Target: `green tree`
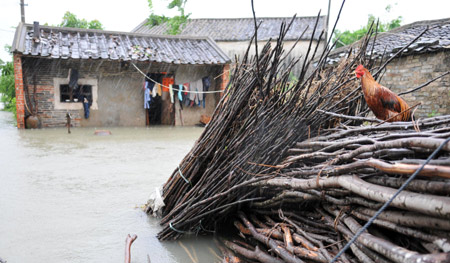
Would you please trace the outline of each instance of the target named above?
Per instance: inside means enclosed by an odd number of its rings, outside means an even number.
[[[14,73],[14,69],[13,62],[4,62],[0,59],[0,86],[1,102],[4,103],[5,110],[15,112],[16,108],[15,101],[15,90]],[[5,44],[5,50],[10,53],[11,47]]]
[[[153,0],[148,0],[150,11],[151,13],[148,19],[147,25],[151,27],[162,24],[163,23],[167,23],[168,26],[167,33],[173,35],[179,34],[181,32],[182,28],[186,23],[188,19],[191,14],[185,14],[185,5],[188,0],[171,0],[167,7],[168,9],[172,9],[176,8],[179,14],[173,17],[167,17],[163,15],[158,15],[154,13],[153,6]]]
[[[364,37],[369,30],[372,24],[376,25],[377,19],[371,14],[369,14],[368,21],[366,25],[361,28],[357,30],[353,31],[346,30],[346,31],[335,30],[334,35],[333,41],[336,41],[338,38],[338,42],[336,44],[336,48],[343,46],[348,45],[355,42]],[[378,24],[378,32],[385,32],[393,29],[400,26],[402,21],[402,17],[400,16],[386,23],[380,22]],[[389,13],[392,7],[393,6],[389,5],[384,9]]]
[[[62,23],[57,26],[64,27],[80,28],[91,29],[99,29],[103,30],[103,25],[97,20],[93,20],[88,22],[86,19],[78,19],[75,14],[72,13],[68,11],[64,14]]]

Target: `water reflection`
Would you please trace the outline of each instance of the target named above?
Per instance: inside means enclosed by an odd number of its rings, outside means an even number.
[[[147,254],[153,262],[190,262],[186,252],[178,242],[159,242],[155,237],[160,228],[157,220],[149,217],[137,207],[144,204],[153,190],[163,184],[176,166],[189,150],[202,131],[199,127],[174,128],[170,127],[135,128],[111,128],[112,136],[93,136],[94,128],[73,128],[71,134],[67,134],[67,130],[62,128],[39,130],[17,130],[12,124],[12,114],[0,111],[0,165],[2,169],[0,176],[0,257],[10,262],[123,262],[124,256],[125,238],[128,233],[137,234],[138,238],[132,246],[132,262],[147,262]],[[199,237],[181,241],[184,246],[195,253],[200,262],[215,262],[218,258],[209,250],[214,249],[212,239]]]

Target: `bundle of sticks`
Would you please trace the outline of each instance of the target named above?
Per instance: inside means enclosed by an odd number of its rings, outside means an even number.
[[[165,205],[161,222],[164,228],[157,236],[162,240],[175,239],[184,234],[214,231],[231,211],[235,211],[240,204],[258,200],[254,197],[257,190],[247,191],[244,187],[262,178],[256,175],[263,173],[270,174],[277,170],[276,166],[281,162],[287,151],[296,141],[320,130],[333,126],[336,118],[330,115],[318,112],[317,107],[328,112],[338,112],[348,115],[358,115],[365,107],[363,98],[358,90],[357,81],[343,81],[354,77],[351,66],[364,58],[364,52],[343,62],[339,68],[328,74],[329,70],[324,68],[327,49],[318,55],[319,45],[311,38],[309,50],[303,61],[303,69],[297,81],[290,81],[290,70],[299,60],[287,61],[287,55],[283,48],[283,39],[291,25],[283,24],[277,43],[274,45],[269,42],[252,58],[248,55],[251,45],[242,61],[236,66],[228,89],[216,108],[211,120],[192,149],[180,163],[164,186],[162,195]],[[307,72],[313,60],[319,58],[319,64],[311,73]]]
[[[349,252],[340,257],[339,262],[450,262],[450,143],[444,141],[450,137],[450,115],[417,121],[418,123],[394,123],[381,125],[335,129],[332,134],[300,142],[290,149],[287,157],[281,164],[282,169],[277,176],[250,185],[259,189],[264,200],[253,203],[246,208],[247,213],[239,212],[234,223],[242,237],[224,241],[224,254],[229,256],[232,251],[244,259],[262,262],[329,262],[355,233],[359,230],[396,191],[414,171],[418,169],[438,146],[445,143],[440,153],[418,173],[419,178],[412,181],[374,221],[372,225],[351,246]]]
[[[223,252],[228,261],[241,259],[260,262],[329,262],[362,225],[405,180],[403,176],[411,174],[448,134],[450,117],[444,116],[409,123],[379,124],[375,126],[357,126],[372,119],[365,117],[368,111],[353,71],[358,63],[374,69],[374,78],[379,78],[386,64],[402,51],[375,66],[370,57],[369,42],[375,40],[373,30],[362,40],[359,49],[343,59],[337,67],[327,68],[326,59],[332,47],[328,41],[322,51],[312,37],[307,53],[302,60],[286,61],[288,56],[283,47],[283,39],[291,25],[283,24],[276,44],[267,43],[261,50],[255,45],[257,55],[250,58],[249,49],[241,62],[237,64],[232,74],[231,82],[203,133],[163,186],[162,197],[165,205],[161,221],[163,228],[158,235],[159,240],[173,240],[187,234],[210,234],[223,230],[235,216],[236,235],[223,241]],[[448,153],[450,145],[445,145],[442,155],[424,168],[418,180],[414,181],[375,222],[368,232],[364,232],[340,259],[344,262],[442,262],[449,251],[447,240],[449,228],[448,193]],[[295,82],[290,77],[290,69],[297,63],[302,63],[302,71]],[[147,206],[147,212],[152,214],[152,206]],[[433,222],[423,229],[425,222]],[[257,25],[254,38],[255,42],[257,37]]]

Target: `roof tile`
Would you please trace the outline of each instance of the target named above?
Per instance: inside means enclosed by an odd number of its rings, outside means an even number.
[[[73,59],[92,59],[131,60],[150,61],[179,64],[222,64],[229,63],[230,59],[217,46],[214,41],[209,38],[205,38],[184,36],[180,37],[142,34],[83,29],[40,26],[40,37],[39,41],[33,40],[33,25],[20,23],[17,29],[12,49],[13,52],[20,52],[25,55],[38,56],[45,57],[50,55],[52,58]]]
[[[376,39],[376,42],[373,49],[374,51],[374,58],[381,58],[385,52],[387,56],[392,56],[408,44],[428,27],[428,29],[424,35],[402,52],[402,55],[406,55],[438,51],[450,48],[450,18],[437,20],[421,21],[399,27],[387,32],[379,33]],[[333,64],[339,60],[351,47],[359,47],[359,41],[353,44],[339,48],[331,53],[328,59],[328,64]],[[370,42],[367,49],[370,53],[373,43]]]
[[[226,19],[190,19],[179,35],[184,36],[208,36],[217,41],[247,41],[251,39],[254,33],[254,18],[228,18]],[[280,29],[282,22],[290,23],[292,17],[283,17],[279,18],[257,18],[257,22],[261,21],[261,25],[258,31],[258,40],[264,40],[275,39],[279,37]],[[285,40],[295,40],[300,36],[302,32],[306,30],[305,34],[303,35],[302,39],[310,39],[317,19],[317,17],[296,17],[293,22],[291,28],[286,35]],[[147,24],[147,18],[131,32],[161,35],[167,34],[167,25],[164,24],[150,28]],[[320,16],[318,26],[314,35],[314,39],[318,40],[321,32],[324,28],[325,22],[325,16]]]

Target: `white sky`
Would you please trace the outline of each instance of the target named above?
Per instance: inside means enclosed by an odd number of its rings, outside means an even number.
[[[147,0],[74,0],[69,1],[41,0],[25,0],[25,17],[27,24],[37,20],[42,24],[56,25],[60,23],[65,12],[69,11],[73,13],[80,19],[92,20],[97,19],[102,23],[106,30],[119,31],[130,31],[147,17],[150,13]],[[337,27],[341,30],[354,30],[359,28],[367,22],[368,14],[372,14],[384,21],[388,21],[399,16],[403,17],[403,25],[417,21],[446,18],[450,17],[450,0],[396,0],[392,1],[384,0],[347,0]],[[294,15],[301,16],[315,16],[322,8],[322,14],[326,14],[327,10],[328,0],[254,0],[256,17],[290,17]],[[191,18],[223,18],[252,17],[251,0],[187,0],[186,11],[191,13]],[[4,49],[5,44],[11,45],[14,37],[14,29],[20,21],[20,0],[0,0],[0,58],[4,61],[11,61],[11,56]],[[170,0],[153,0],[156,13],[171,16],[165,8]],[[330,25],[334,24],[342,0],[332,0],[330,20]],[[385,7],[389,4],[393,6],[390,13],[385,12]]]

